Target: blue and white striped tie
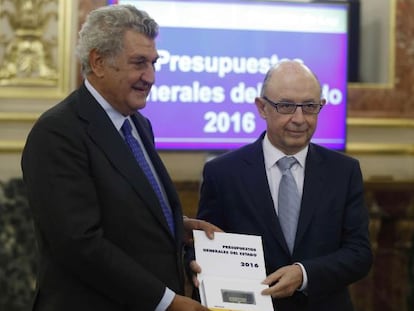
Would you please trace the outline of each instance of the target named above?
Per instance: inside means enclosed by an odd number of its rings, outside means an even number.
[[[282,174],[282,176],[279,187],[278,202],[278,218],[291,254],[292,254],[294,245],[297,226],[299,215],[301,200],[296,183],[291,171],[291,167],[298,161],[293,157],[284,157],[277,161],[277,164]]]

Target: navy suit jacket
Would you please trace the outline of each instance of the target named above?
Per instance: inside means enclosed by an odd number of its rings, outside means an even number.
[[[307,310],[312,311],[353,310],[347,286],[368,274],[372,261],[368,229],[369,220],[363,197],[363,181],[358,161],[340,153],[326,149],[314,144],[310,144],[306,160],[303,194],[293,255],[289,252],[274,206],[266,176],[262,144],[264,132],[257,141],[240,149],[220,156],[206,163],[204,168],[199,207],[197,217],[208,221],[228,232],[262,235],[267,273],[271,273],[283,266],[298,262],[302,263],[308,275],[308,286],[305,293],[297,292],[290,298],[274,300],[275,311]]]
[[[36,296],[32,310],[74,311],[91,310],[153,310],[160,301],[167,286],[179,294],[184,293],[184,277],[182,263],[182,245],[183,233],[182,214],[178,196],[167,172],[154,148],[153,135],[149,121],[137,112],[132,118],[164,187],[175,218],[176,230],[174,238],[169,229],[156,195],[123,139],[105,112],[83,85],[63,101],[42,115],[29,134],[22,158],[23,177],[27,186],[29,202],[33,214],[40,256]]]

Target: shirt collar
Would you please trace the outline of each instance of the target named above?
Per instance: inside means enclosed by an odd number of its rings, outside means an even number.
[[[281,151],[271,144],[271,143],[268,137],[268,136],[267,132],[264,137],[262,145],[263,145],[263,149],[265,165],[266,169],[268,169],[272,167],[277,161],[286,155]],[[293,155],[297,160],[301,166],[302,167],[304,167],[309,145],[307,145],[307,146],[297,153]]]
[[[104,98],[92,85],[86,78],[85,81],[85,85],[88,90],[97,101],[104,110],[118,131],[120,131],[122,125],[126,118],[125,116],[124,116],[112,107]]]

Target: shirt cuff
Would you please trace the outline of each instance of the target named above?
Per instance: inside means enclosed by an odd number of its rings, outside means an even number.
[[[308,279],[306,271],[304,267],[301,263],[298,262],[294,264],[299,265],[302,271],[303,281],[301,287],[297,290],[300,291],[305,291],[307,288],[308,283]]]
[[[166,287],[164,294],[161,300],[157,306],[154,311],[166,311],[172,302],[175,296],[175,294],[173,291]]]

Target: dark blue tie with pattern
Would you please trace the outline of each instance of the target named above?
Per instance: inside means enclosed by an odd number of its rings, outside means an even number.
[[[161,192],[161,189],[145,157],[142,149],[140,145],[137,140],[133,136],[131,130],[132,130],[131,125],[128,119],[126,119],[123,124],[121,128],[123,134],[126,142],[133,154],[139,165],[145,174],[152,187],[158,198],[164,214],[171,231],[174,236],[175,229],[173,217],[172,212],[170,208],[167,204]]]

